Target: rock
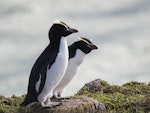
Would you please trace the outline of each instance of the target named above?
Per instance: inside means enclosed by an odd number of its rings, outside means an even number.
[[[88,88],[88,91],[93,92],[97,92],[98,90],[99,93],[103,93],[103,87],[100,81],[100,79],[96,79],[96,80],[90,82],[84,85]]]
[[[25,112],[26,113],[106,113],[106,109],[104,104],[92,99],[89,99],[91,98],[80,96],[82,97],[74,97],[66,99],[58,100],[58,101],[62,103],[61,105],[52,107],[50,108],[42,108],[40,104],[38,103],[33,103],[27,106]]]
[[[81,88],[81,90],[77,93],[80,94],[84,93],[84,89],[89,92],[95,93],[99,93],[103,94],[103,90],[106,86],[110,86],[109,85],[107,82],[100,79],[95,79],[97,80],[94,80],[90,82],[85,84],[85,86]]]

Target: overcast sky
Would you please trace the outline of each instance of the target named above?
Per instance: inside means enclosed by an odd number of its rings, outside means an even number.
[[[82,87],[85,83],[98,78],[108,81],[111,84],[122,84],[131,81],[150,82],[150,12],[150,0],[113,0],[109,1],[103,0],[94,0],[90,1],[84,0],[43,0],[1,0],[0,3],[0,87],[0,94],[7,95],[9,96],[13,94],[20,95],[26,93],[29,74],[33,64],[36,59],[39,55],[45,48],[49,42],[48,37],[48,32],[55,19],[59,19],[65,22],[71,27],[73,27],[79,30],[79,33],[71,35],[67,39],[69,44],[73,43],[76,39],[77,36],[87,37],[85,38],[93,39],[93,43],[95,43],[99,48],[98,50],[94,51],[86,57],[84,62],[81,66],[81,68],[79,72],[70,84],[68,85],[67,90],[64,95],[69,95],[73,94]]]

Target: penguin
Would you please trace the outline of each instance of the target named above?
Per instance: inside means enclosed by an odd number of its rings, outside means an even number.
[[[29,79],[27,95],[26,95],[25,99],[21,105],[24,106],[33,102],[40,102],[42,107],[47,107],[55,105],[55,102],[51,102],[50,99],[53,95],[53,90],[58,84],[64,75],[68,64],[68,56],[69,58],[68,51],[68,47],[67,42],[65,37],[73,33],[79,32],[78,31],[78,30],[71,28],[66,24],[63,22],[59,20],[55,20],[52,26],[49,31],[49,38],[50,42],[46,48],[38,58],[35,62],[31,70],[30,76]]]
[[[53,92],[53,97],[58,99],[62,98],[62,94],[64,90],[64,89],[70,82],[76,74],[78,70],[78,69],[82,63],[86,55],[88,54],[93,50],[95,50],[99,48],[91,42],[91,41],[86,38],[80,37],[78,37],[78,40],[68,47],[69,53],[69,60],[66,72],[65,73],[65,74],[60,82],[55,88]]]

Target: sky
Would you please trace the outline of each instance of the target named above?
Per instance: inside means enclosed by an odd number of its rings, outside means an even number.
[[[78,29],[79,33],[74,34],[67,37],[67,40],[69,45],[75,41],[77,36],[85,37],[93,40],[93,43],[97,45],[99,49],[94,51],[87,55],[83,63],[80,67],[79,72],[67,87],[65,93],[64,91],[64,96],[72,95],[78,91],[84,84],[90,81],[98,78],[104,80],[108,81],[108,83],[120,85],[130,81],[150,82],[150,20],[150,0],[113,0],[109,1],[103,0],[95,0],[89,1],[85,0],[79,1],[81,0],[43,0],[1,0],[0,3],[0,94],[8,96],[11,96],[12,94],[19,95],[25,94],[27,89],[28,79],[31,69],[36,59],[49,43],[48,36],[48,32],[55,19],[60,19],[71,27]]]

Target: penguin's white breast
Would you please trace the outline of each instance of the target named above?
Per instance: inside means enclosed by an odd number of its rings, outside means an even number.
[[[83,61],[85,57],[86,54],[82,52],[82,51],[78,49],[76,52],[75,56],[73,58],[69,59],[69,60],[68,64],[67,69],[63,78],[61,82],[62,87],[63,85],[67,85],[73,78],[77,72],[79,67],[80,67],[80,65]]]
[[[47,69],[46,81],[45,86],[45,87],[49,87],[49,88],[53,87],[54,88],[60,81],[64,75],[65,72],[67,68],[68,62],[68,47],[66,39],[63,37],[62,37],[60,41],[59,53],[58,53],[55,61],[52,65],[50,69]]]

